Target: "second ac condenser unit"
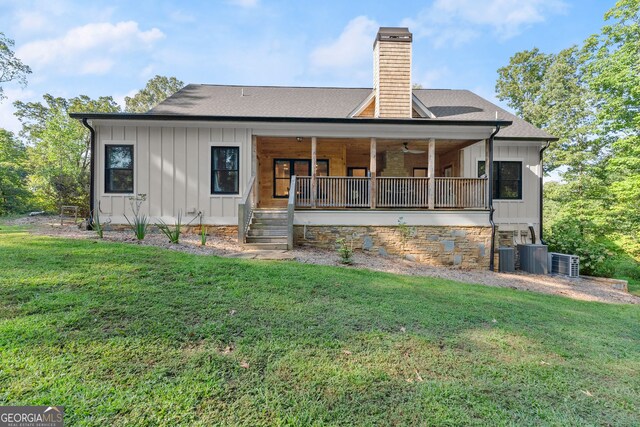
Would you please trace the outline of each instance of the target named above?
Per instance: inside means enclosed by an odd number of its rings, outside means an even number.
[[[548,256],[548,260],[549,272],[552,274],[558,274],[565,275],[571,277],[579,277],[579,257],[575,255],[571,255],[556,253],[551,252]]]

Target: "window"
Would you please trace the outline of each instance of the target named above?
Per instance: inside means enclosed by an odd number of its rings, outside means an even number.
[[[291,176],[311,176],[311,161],[308,159],[274,159],[274,198],[285,198],[289,196],[289,189]],[[317,165],[316,176],[328,176],[329,168],[329,160],[317,160]]]
[[[239,194],[239,147],[211,147],[211,194]]]
[[[133,145],[106,145],[105,150],[105,193],[134,193],[133,156]]]
[[[505,200],[518,200],[522,199],[522,162],[514,161],[494,161],[493,176],[493,198]],[[485,161],[478,161],[478,176],[485,175]]]

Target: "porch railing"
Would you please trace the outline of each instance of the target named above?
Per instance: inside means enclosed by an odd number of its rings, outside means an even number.
[[[256,178],[254,174],[250,179],[242,198],[238,206],[238,243],[245,243],[245,238],[255,205],[255,186]]]
[[[377,207],[395,207],[424,208],[428,207],[428,190],[429,178],[416,178],[412,177],[408,178],[400,177],[376,177],[377,185]]]
[[[291,185],[295,202],[295,207],[340,208],[366,208],[371,207],[371,178],[365,177],[316,177],[316,185],[315,198],[312,189],[312,178],[297,176],[295,186]],[[399,177],[376,177],[375,207],[384,208],[429,208],[429,178]],[[486,208],[486,178],[452,178],[436,177],[434,181],[434,208]]]
[[[435,208],[486,208],[486,178],[435,177]]]

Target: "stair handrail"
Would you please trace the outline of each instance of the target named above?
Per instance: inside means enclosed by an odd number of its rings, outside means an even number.
[[[254,188],[256,180],[256,176],[252,175],[249,181],[242,198],[238,206],[238,242],[241,244],[245,243],[246,236],[255,206],[254,193]]]
[[[287,209],[287,249],[292,251],[293,247],[293,225],[295,209],[295,203],[297,191],[296,186],[296,177],[294,174],[291,179]]]

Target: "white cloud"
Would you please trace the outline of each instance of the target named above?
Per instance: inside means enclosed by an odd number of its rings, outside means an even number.
[[[116,62],[114,57],[123,53],[149,48],[158,40],[165,36],[158,28],[153,28],[147,31],[140,30],[136,21],[127,21],[114,24],[108,23],[93,23],[70,29],[63,37],[33,41],[22,46],[15,52],[24,62],[37,69],[54,66],[67,71],[83,74],[102,74],[108,71]]]
[[[26,102],[35,100],[36,96],[35,92],[29,89],[9,88],[5,88],[4,93],[7,99],[3,99],[0,103],[0,116],[2,119],[0,126],[2,128],[12,132],[17,135],[23,126],[14,114],[15,110],[12,103],[18,100]]]
[[[352,68],[365,62],[371,63],[372,59],[372,43],[379,26],[377,22],[365,16],[358,16],[350,21],[346,26],[338,38],[313,50],[310,55],[310,62],[313,67],[324,69],[339,69]]]
[[[431,88],[438,87],[438,82],[444,77],[450,74],[450,70],[445,66],[440,66],[442,67],[432,68],[425,72],[421,72],[418,70],[415,71],[413,75],[413,83],[418,84],[427,89]]]
[[[169,15],[170,19],[175,22],[180,23],[189,23],[196,22],[196,18],[192,15],[184,12],[180,10],[175,10],[169,13]]]
[[[228,3],[244,8],[252,8],[257,6],[259,2],[259,0],[228,0]]]
[[[465,43],[478,36],[489,28],[498,39],[505,40],[513,37],[519,34],[526,28],[545,21],[549,15],[562,13],[568,8],[564,0],[491,0],[482,2],[475,0],[436,0],[431,6],[420,12],[416,18],[408,18],[403,21],[403,25],[409,26],[417,37],[425,37],[430,38],[436,47],[451,46],[457,46]]]
[[[125,94],[119,94],[113,95],[113,97],[114,101],[124,109],[126,105],[125,100],[126,97],[131,97],[135,96],[138,92],[138,90],[134,89],[131,90]]]

